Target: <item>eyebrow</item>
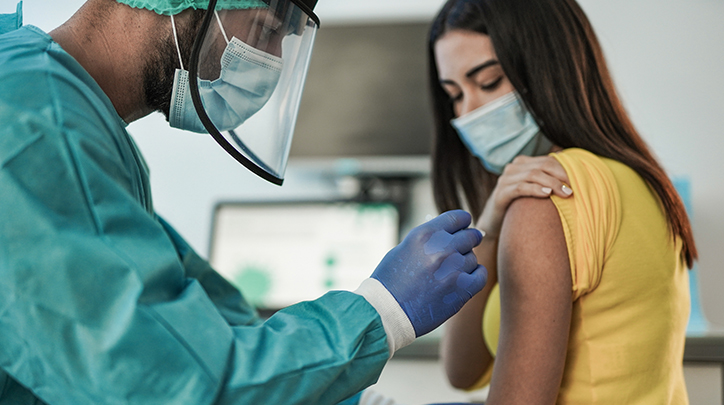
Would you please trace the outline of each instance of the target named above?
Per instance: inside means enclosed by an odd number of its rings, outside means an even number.
[[[495,59],[492,59],[477,66],[468,71],[465,76],[468,78],[470,78],[479,72],[487,68],[495,65],[499,65],[499,61]]]
[[[498,65],[501,63],[495,59],[491,59],[469,70],[465,75],[468,78],[470,78],[481,71],[492,66]],[[439,81],[441,84],[458,85],[454,81],[447,79]]]

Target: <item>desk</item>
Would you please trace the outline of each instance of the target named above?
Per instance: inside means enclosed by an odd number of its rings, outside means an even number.
[[[724,404],[724,333],[714,335],[688,336],[686,342],[684,356],[684,372],[691,405],[704,404]]]

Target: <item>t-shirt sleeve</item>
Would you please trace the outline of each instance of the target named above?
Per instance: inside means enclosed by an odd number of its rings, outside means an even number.
[[[572,280],[573,301],[596,289],[600,282],[605,262],[618,233],[621,215],[621,201],[615,177],[600,157],[581,149],[569,149],[552,155],[564,168],[569,178],[574,195],[568,198],[551,197],[559,213],[568,250]]]

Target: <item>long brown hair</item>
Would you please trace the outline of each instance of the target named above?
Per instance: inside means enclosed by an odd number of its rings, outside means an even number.
[[[467,30],[489,35],[502,68],[546,137],[559,146],[565,148],[578,147],[625,164],[638,173],[657,194],[664,208],[672,235],[680,237],[683,243],[682,255],[690,269],[698,256],[690,223],[684,205],[670,180],[632,124],[617,94],[599,43],[589,21],[575,0],[448,0],[431,27],[429,39],[429,83],[432,95],[436,133],[433,155],[432,179],[435,202],[441,211],[460,208],[463,195],[474,217],[479,216],[497,180],[496,176],[486,171],[460,140],[450,122],[454,115],[451,101],[440,85],[434,51],[435,42],[449,30]]]

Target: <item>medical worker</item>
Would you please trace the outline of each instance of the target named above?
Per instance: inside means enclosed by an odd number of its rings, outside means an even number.
[[[69,20],[50,34],[22,23],[21,11],[0,17],[0,257],[0,404],[315,404],[356,403],[365,388],[375,382],[392,353],[440,325],[484,286],[487,275],[470,250],[481,242],[482,233],[469,227],[471,216],[463,211],[450,211],[413,230],[354,292],[339,291],[285,309],[263,322],[237,291],[213,270],[154,212],[145,162],[124,127],[156,110],[164,113],[173,127],[212,135],[234,158],[263,178],[281,185],[302,88],[318,20],[313,11],[315,0],[90,0]]]

